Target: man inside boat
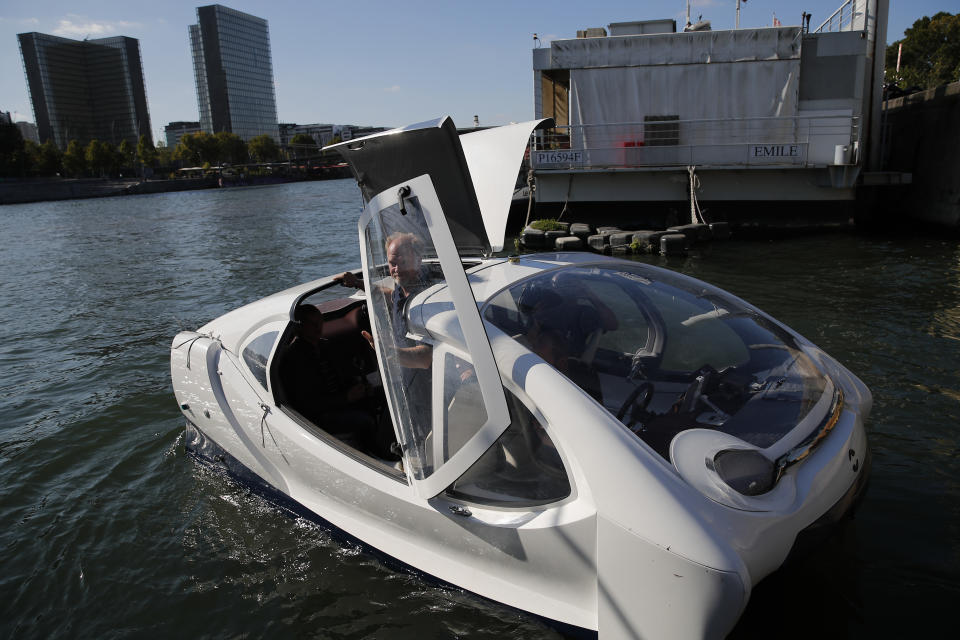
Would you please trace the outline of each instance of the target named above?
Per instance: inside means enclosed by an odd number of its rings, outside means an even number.
[[[293,313],[297,326],[297,334],[285,353],[280,371],[281,379],[290,405],[303,416],[338,438],[365,451],[381,454],[383,449],[377,437],[377,422],[374,408],[377,403],[370,387],[362,377],[344,369],[335,347],[330,340],[323,338],[323,314],[313,305],[299,305]]]
[[[616,316],[600,299],[581,283],[572,278],[561,278],[559,273],[547,282],[531,282],[520,295],[516,303],[526,326],[525,332],[516,339],[570,379],[598,401],[603,402],[599,377],[592,363],[600,333],[617,329],[618,323]]]
[[[394,288],[381,291],[390,297],[391,323],[398,362],[402,367],[413,369],[429,369],[432,361],[431,346],[419,343],[407,337],[407,324],[404,311],[406,302],[410,297],[426,288],[430,283],[430,272],[422,263],[423,243],[416,234],[408,232],[397,232],[390,235],[385,242],[386,255],[389,272],[395,283]],[[364,290],[364,283],[350,272],[345,272],[334,279],[342,285]],[[372,335],[364,330],[363,335],[373,348],[374,343]]]

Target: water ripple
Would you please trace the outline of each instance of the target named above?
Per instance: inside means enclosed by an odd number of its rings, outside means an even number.
[[[184,455],[182,423],[169,384],[168,348],[173,335],[275,291],[357,265],[359,192],[351,180],[10,206],[0,209],[2,301],[0,315],[7,336],[0,347],[0,513],[0,592],[0,638],[118,637],[515,638],[559,638],[537,620],[455,589],[440,588],[335,541],[325,529],[275,507]],[[765,241],[715,243],[685,258],[648,258],[652,262],[714,282],[779,318],[838,358],[872,387],[875,403],[869,429],[875,459],[870,491],[858,515],[816,558],[762,582],[733,637],[807,634],[807,628],[783,626],[800,611],[820,611],[823,625],[849,637],[912,635],[917,629],[897,620],[895,612],[908,610],[931,624],[953,605],[960,590],[960,435],[960,254],[955,243],[928,236],[886,238],[837,234]]]

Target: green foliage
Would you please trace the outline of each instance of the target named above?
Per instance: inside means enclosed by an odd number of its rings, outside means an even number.
[[[84,155],[87,167],[95,174],[104,177],[116,173],[119,166],[119,156],[116,149],[112,144],[94,139],[93,138],[84,150]]]
[[[310,135],[303,133],[297,133],[290,141],[290,146],[292,153],[295,158],[308,157],[317,154],[317,146],[315,141]]]
[[[135,163],[135,150],[127,139],[123,139],[116,148],[118,165],[121,167],[133,167]]]
[[[216,137],[205,132],[186,134],[181,137],[174,153],[175,158],[181,160],[190,166],[197,166],[207,162],[212,164],[219,163],[220,150],[218,141]]]
[[[79,177],[87,170],[87,164],[85,156],[85,152],[79,141],[74,139],[70,141],[63,155],[62,161],[65,172],[72,177]]]
[[[41,146],[31,140],[24,140],[23,151],[24,160],[23,169],[23,175],[37,175],[41,157]]]
[[[36,167],[39,175],[48,176],[53,176],[59,174],[62,170],[63,154],[51,139],[47,139],[40,147],[39,159]]]
[[[157,167],[166,169],[167,168],[172,167],[175,161],[174,150],[161,143],[155,149],[155,158],[154,163]]]
[[[136,151],[136,160],[142,165],[148,167],[152,167],[155,163],[157,159],[157,151],[150,139],[145,135],[141,135],[139,138]]]
[[[248,143],[248,151],[251,158],[258,162],[273,162],[280,158],[280,149],[277,143],[269,136],[265,134],[261,134],[250,139]]]
[[[924,17],[918,20],[905,31],[905,38],[895,42],[887,47],[885,57],[887,82],[895,82],[902,87],[918,86],[924,88],[931,88],[960,80],[960,13],[954,15],[946,12],[940,12],[931,17]],[[899,46],[903,42],[900,71],[896,73],[896,64]]]
[[[564,228],[563,224],[554,219],[542,219],[531,222],[529,226],[532,228],[545,231],[560,230]]]
[[[24,141],[18,127],[9,123],[1,123],[0,128],[0,176],[23,176],[26,172],[28,159]]]
[[[214,135],[218,146],[217,163],[243,164],[247,162],[248,156],[247,146],[240,137],[233,133],[227,132],[220,132]]]

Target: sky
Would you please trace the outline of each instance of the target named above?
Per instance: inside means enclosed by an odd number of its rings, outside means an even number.
[[[532,56],[535,32],[544,47],[552,40],[576,37],[576,30],[617,22],[673,18],[681,29],[685,21],[685,1],[567,0],[357,0],[267,1],[228,0],[220,4],[266,19],[269,24],[278,115],[280,122],[399,126],[449,114],[459,126],[470,126],[476,114],[483,126],[528,120],[534,118]],[[10,111],[15,120],[34,120],[16,34],[34,31],[78,39],[121,35],[139,38],[153,138],[161,140],[167,122],[199,120],[187,26],[196,22],[196,8],[205,2],[174,0],[36,0],[0,4],[0,111]],[[802,10],[812,14],[811,27],[815,29],[844,2],[840,0],[744,0],[741,5],[740,27],[771,26],[774,15],[785,25],[799,25]],[[941,11],[960,12],[959,0],[891,0],[887,42],[897,41],[915,20]],[[734,28],[737,0],[691,0],[692,19],[710,20],[714,30]]]

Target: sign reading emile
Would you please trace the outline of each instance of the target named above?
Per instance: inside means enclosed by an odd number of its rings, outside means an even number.
[[[775,144],[771,145],[749,145],[749,155],[751,160],[774,160],[784,158],[799,158],[801,155],[801,145],[797,144]]]

